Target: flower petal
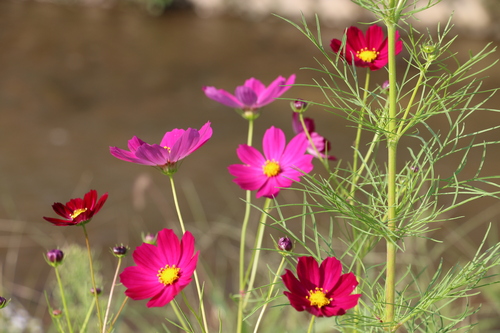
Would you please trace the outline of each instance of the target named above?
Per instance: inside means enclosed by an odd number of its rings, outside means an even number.
[[[273,160],[277,162],[281,162],[282,155],[285,148],[286,143],[286,139],[284,134],[282,130],[273,126],[267,130],[264,135],[263,140],[263,147],[264,155],[267,160]]]
[[[203,91],[204,91],[207,97],[220,103],[233,108],[243,108],[244,106],[236,97],[226,91],[222,89],[216,89],[215,87],[209,86],[211,87],[203,87]]]

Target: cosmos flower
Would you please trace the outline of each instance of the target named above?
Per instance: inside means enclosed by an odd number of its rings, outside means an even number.
[[[307,130],[311,137],[312,143],[314,144],[314,148],[308,140],[307,152],[315,157],[320,158],[327,158],[330,160],[336,160],[336,157],[331,155],[327,154],[331,147],[330,142],[315,131],[315,124],[313,118],[304,117],[304,122],[306,126]],[[297,134],[304,133],[304,129],[300,121],[300,117],[298,113],[294,112],[293,114],[292,125],[293,131]]]
[[[159,168],[164,173],[169,175],[175,173],[178,167],[178,162],[195,151],[208,141],[212,135],[212,131],[209,121],[198,130],[190,128],[186,130],[182,129],[175,129],[166,133],[159,144],[148,144],[135,136],[127,142],[130,152],[116,147],[110,147],[110,153],[115,157],[128,162],[152,166]]]
[[[270,103],[287,91],[295,81],[295,73],[287,79],[281,76],[277,78],[267,87],[260,81],[254,78],[251,78],[246,81],[243,86],[238,86],[235,90],[235,94],[233,95],[222,89],[218,89],[211,86],[203,87],[206,96],[209,98],[227,106],[245,111],[253,112]]]
[[[341,54],[349,64],[353,64],[358,67],[369,67],[371,71],[378,70],[385,66],[388,62],[388,51],[387,38],[384,39],[384,34],[382,28],[376,25],[371,25],[366,32],[366,37],[360,29],[354,26],[347,28],[346,33],[345,48],[341,50],[342,45],[342,41],[338,39],[332,39],[330,46],[335,53],[342,52]],[[403,44],[399,39],[399,32],[396,31],[395,40],[396,38],[395,54],[399,54],[402,50]]]
[[[256,198],[263,196],[269,198],[277,196],[281,188],[289,188],[294,181],[299,181],[299,177],[306,173],[310,172],[313,168],[311,161],[313,156],[305,154],[307,147],[307,139],[304,133],[296,135],[286,146],[286,140],[283,131],[273,126],[265,132],[263,139],[263,144],[264,156],[256,148],[246,145],[240,145],[237,150],[237,155],[244,164],[235,164],[228,167],[229,173],[236,177],[234,180],[242,189],[249,190],[257,190]]]
[[[94,189],[87,192],[82,200],[81,198],[72,199],[64,205],[58,202],[52,205],[53,211],[65,219],[46,217],[42,217],[46,220],[58,226],[83,225],[89,222],[92,218],[102,207],[109,195],[106,192],[97,202],[97,193]]]
[[[312,257],[299,257],[297,267],[298,280],[288,268],[282,278],[283,282],[289,291],[284,292],[293,307],[298,311],[307,311],[315,316],[322,317],[328,317],[341,315],[345,314],[347,310],[356,306],[362,294],[352,294],[358,283],[353,273],[342,274],[342,264],[334,257],[327,257],[318,267],[318,262]]]
[[[137,247],[133,253],[133,258],[136,266],[126,267],[124,271],[120,274],[120,280],[127,289],[124,294],[135,300],[140,300],[151,298],[147,303],[147,307],[161,307],[167,304],[191,282],[193,273],[196,268],[199,252],[194,253],[194,238],[191,233],[187,231],[180,241],[172,229],[163,229],[158,233],[157,246],[145,243]]]

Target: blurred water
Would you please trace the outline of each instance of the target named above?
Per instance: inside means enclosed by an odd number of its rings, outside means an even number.
[[[177,219],[172,204],[168,179],[155,170],[114,159],[108,152],[109,145],[124,148],[134,134],[148,142],[158,142],[165,132],[174,128],[200,127],[211,120],[214,136],[202,149],[186,159],[176,177],[184,207],[197,206],[197,194],[203,208],[191,214],[185,208],[188,227],[195,233],[200,249],[212,247],[216,235],[237,236],[244,192],[231,183],[232,178],[226,171],[227,164],[238,162],[234,152],[238,144],[246,142],[246,123],[233,111],[206,98],[200,88],[206,84],[230,90],[253,76],[267,84],[279,75],[287,76],[297,72],[299,83],[312,83],[311,78],[319,75],[299,68],[316,65],[314,57],[322,57],[309,41],[290,25],[277,18],[270,18],[256,22],[227,17],[201,19],[189,11],[173,11],[157,18],[150,17],[132,7],[122,6],[110,9],[5,1],[0,3],[0,135],[2,145],[0,160],[0,207],[2,247],[16,250],[6,251],[5,262],[5,284],[11,287],[19,298],[30,299],[41,295],[36,291],[46,282],[36,276],[26,277],[26,271],[46,271],[41,254],[47,249],[59,246],[66,241],[82,242],[80,229],[55,227],[44,221],[41,216],[52,216],[51,203],[80,197],[92,187],[100,193],[109,192],[109,199],[104,208],[88,227],[93,244],[105,249],[118,243],[138,245],[141,231],[155,232],[166,225],[177,230]],[[349,160],[353,129],[319,109],[312,108],[310,115],[318,120],[317,130],[333,142],[333,155]],[[262,133],[272,125],[282,128],[291,137],[291,111],[286,101],[278,101],[265,109],[257,122],[255,142],[259,143]],[[321,92],[315,89],[295,87],[284,96],[324,101]],[[469,130],[500,122],[498,115],[487,114],[474,118]],[[460,51],[481,49],[485,41],[461,39],[453,47]],[[498,149],[490,149],[485,171],[489,175],[497,169]],[[457,214],[474,216],[492,203],[486,201]],[[485,87],[496,87],[498,69],[493,69],[485,81]],[[342,35],[340,30],[324,28],[324,42]],[[384,82],[383,70],[373,74],[373,82]],[[22,280],[31,287],[25,289],[13,282]],[[283,193],[283,198],[294,198],[294,193]],[[482,139],[493,139],[499,133],[492,133]],[[497,108],[497,99],[487,104]],[[27,232],[27,237],[12,236]]]

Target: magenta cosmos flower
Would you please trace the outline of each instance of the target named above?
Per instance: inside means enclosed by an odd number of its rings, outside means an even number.
[[[243,86],[238,86],[235,90],[235,94],[234,95],[222,89],[218,89],[212,86],[204,87],[202,88],[208,98],[230,107],[253,113],[255,111],[268,104],[269,104],[286,92],[295,81],[295,73],[287,79],[281,76],[277,78],[267,87],[260,81],[254,78],[247,79]]]
[[[372,25],[367,30],[366,37],[360,29],[354,26],[347,28],[346,35],[345,47],[342,51],[341,49],[342,55],[349,64],[353,64],[358,67],[368,67],[372,70],[378,70],[385,66],[388,62],[388,51],[387,38],[384,38],[384,34],[382,28],[376,25]],[[339,52],[342,46],[342,41],[338,39],[332,39],[330,46],[335,53]],[[396,31],[395,39],[396,37],[395,53],[398,54],[401,52],[403,46],[402,41],[399,40],[399,32]]]
[[[169,175],[175,173],[178,167],[177,162],[181,160],[199,148],[209,140],[212,135],[212,131],[209,121],[198,130],[190,128],[186,130],[182,129],[175,129],[166,133],[159,144],[149,144],[134,136],[128,143],[129,152],[125,150],[115,147],[110,147],[110,152],[113,156],[122,160],[134,163],[152,166],[159,168],[162,172]]]
[[[135,300],[140,300],[151,298],[147,303],[147,307],[161,307],[167,304],[192,281],[191,276],[196,268],[199,252],[194,253],[194,238],[191,233],[187,231],[183,236],[181,242],[171,229],[164,229],[159,231],[156,246],[151,244],[145,243],[137,247],[133,253],[133,258],[136,266],[127,267],[120,275],[121,282],[128,289],[124,292],[127,296]]]
[[[342,274],[342,264],[334,257],[327,257],[319,267],[316,260],[312,257],[299,257],[297,267],[298,280],[291,271],[287,269],[282,279],[289,291],[284,292],[293,307],[298,311],[307,311],[312,314],[319,317],[328,317],[341,315],[345,314],[347,310],[356,306],[362,294],[352,294],[358,283],[353,273]]]
[[[84,225],[89,222],[92,218],[102,207],[109,195],[106,193],[97,201],[97,191],[91,190],[85,194],[83,199],[79,198],[72,199],[64,205],[64,204],[57,202],[52,205],[53,211],[65,219],[46,217],[42,217],[46,220],[58,226]]]
[[[314,148],[308,140],[307,152],[315,157],[323,158],[327,158],[330,160],[336,160],[336,157],[328,154],[331,147],[330,142],[315,131],[315,124],[313,118],[304,117],[304,122],[307,130],[311,137],[311,140],[314,146]],[[304,133],[304,129],[300,121],[299,114],[295,112],[293,114],[292,125],[293,131],[297,134]]]
[[[255,148],[245,144],[238,147],[237,154],[244,165],[236,164],[228,167],[229,173],[236,177],[233,181],[238,184],[242,189],[249,190],[257,190],[256,198],[263,196],[269,198],[277,196],[281,188],[289,188],[294,181],[299,181],[299,177],[306,173],[310,172],[313,168],[311,161],[313,156],[305,154],[308,145],[306,136],[303,133],[296,136],[286,146],[286,140],[283,131],[273,126],[265,132],[263,139],[263,144],[264,156]]]

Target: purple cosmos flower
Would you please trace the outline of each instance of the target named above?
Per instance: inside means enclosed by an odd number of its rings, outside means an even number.
[[[322,317],[328,317],[341,315],[345,314],[347,310],[356,306],[361,294],[351,294],[358,284],[357,280],[353,273],[342,274],[342,264],[334,257],[328,257],[318,267],[318,262],[312,257],[299,257],[297,267],[298,280],[288,268],[282,278],[283,282],[289,291],[284,292],[293,307],[298,311],[307,311],[315,316]]]
[[[315,157],[322,158],[327,158],[330,160],[336,160],[336,157],[331,155],[327,154],[331,147],[330,142],[326,139],[318,134],[315,130],[315,124],[313,119],[304,116],[304,122],[306,126],[307,130],[311,137],[312,142],[316,148],[314,148],[308,140],[307,152]],[[294,112],[293,115],[292,125],[293,131],[297,134],[304,133],[303,127],[300,121],[300,117],[298,113]]]
[[[176,172],[178,167],[177,162],[181,160],[199,148],[209,140],[212,135],[212,131],[209,121],[198,130],[190,128],[186,130],[182,129],[175,129],[165,134],[160,144],[148,144],[135,136],[127,142],[130,152],[116,147],[110,147],[110,153],[115,157],[129,162],[157,167],[164,173],[170,175]]]
[[[91,190],[87,193],[86,193],[83,199],[79,198],[72,199],[64,205],[64,204],[57,202],[52,205],[53,211],[65,219],[46,217],[42,217],[46,220],[58,226],[84,225],[89,222],[92,218],[102,207],[109,195],[106,193],[97,201],[98,196],[96,190]]]
[[[376,25],[372,25],[367,30],[366,37],[360,29],[354,26],[347,28],[345,46],[341,51],[342,41],[338,39],[332,39],[330,45],[334,53],[342,52],[342,55],[349,64],[353,64],[358,67],[369,67],[372,71],[381,69],[383,67],[388,64],[388,51],[387,38],[384,39],[384,34],[382,28]],[[396,38],[395,55],[401,52],[403,45],[402,41],[399,40],[399,32],[396,31],[395,40]]]
[[[208,98],[209,98],[227,106],[245,111],[250,111],[251,113],[272,102],[286,92],[295,81],[295,73],[287,79],[281,76],[276,79],[267,87],[260,81],[254,78],[251,78],[246,81],[243,86],[238,86],[235,90],[235,94],[233,95],[222,89],[218,89],[211,86],[203,87],[203,90]]]
[[[255,148],[245,144],[238,147],[237,154],[240,159],[244,164],[235,164],[228,167],[229,173],[236,177],[233,181],[238,184],[242,189],[249,190],[257,190],[256,198],[263,196],[269,198],[276,197],[281,188],[286,188],[291,186],[294,181],[299,181],[299,177],[306,173],[310,172],[313,168],[311,161],[313,156],[305,154],[307,147],[307,139],[305,134],[298,134],[286,146],[286,140],[283,131],[273,126],[265,132],[263,139],[263,144],[264,156]]]
[[[127,289],[124,294],[135,300],[139,300],[151,298],[147,303],[147,307],[161,307],[167,304],[191,282],[193,273],[196,268],[199,252],[194,253],[194,236],[188,231],[184,234],[180,242],[178,238],[171,229],[164,229],[158,232],[157,246],[145,243],[135,249],[133,253],[133,258],[136,266],[127,267],[120,275],[120,280]]]

